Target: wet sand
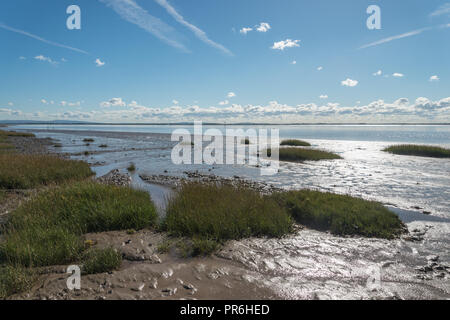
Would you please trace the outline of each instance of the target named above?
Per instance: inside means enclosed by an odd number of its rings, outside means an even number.
[[[86,235],[86,239],[97,241],[97,247],[112,246],[124,255],[124,262],[119,270],[111,273],[82,276],[82,291],[69,292],[66,287],[66,266],[56,267],[40,277],[38,284],[29,293],[13,297],[17,299],[450,299],[450,249],[448,236],[450,231],[448,222],[428,221],[414,221],[407,223],[410,234],[401,239],[391,241],[377,239],[336,237],[327,233],[304,229],[282,239],[251,239],[229,242],[216,255],[206,258],[180,258],[176,253],[158,254],[156,248],[167,236],[147,229],[130,236],[124,232],[114,232]],[[159,189],[157,181],[152,181],[148,191],[157,197],[165,196],[168,192]],[[73,132],[77,135],[87,136],[87,132]],[[142,186],[143,181],[138,181],[138,185]],[[375,278],[375,285],[370,283]],[[437,251],[440,256],[435,257]]]

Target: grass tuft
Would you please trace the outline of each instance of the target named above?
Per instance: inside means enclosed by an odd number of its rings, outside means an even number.
[[[273,194],[272,198],[287,209],[298,222],[308,227],[322,231],[330,231],[334,234],[339,235],[359,235],[368,237],[385,238],[389,239],[394,238],[404,232],[404,226],[396,214],[390,211],[381,204],[376,202],[369,201],[345,195],[341,195],[308,190],[300,190]]]
[[[195,239],[221,241],[256,236],[280,237],[291,231],[292,221],[287,212],[273,200],[266,196],[262,196],[257,192],[247,188],[231,186],[226,184],[221,185],[190,183],[186,183],[177,194],[169,200],[166,217],[164,221],[164,228],[173,235],[191,237]],[[199,241],[199,248],[203,246]]]
[[[51,189],[43,192],[30,201],[26,202],[11,214],[5,228],[5,239],[0,245],[0,262],[26,266],[43,266],[63,264],[75,261],[86,247],[80,236],[87,233],[131,229],[139,230],[156,225],[157,213],[148,193],[125,187],[119,187],[91,182],[82,182]]]
[[[87,163],[79,161],[67,160],[48,155],[33,155],[11,154],[0,154],[0,188],[7,189],[27,189],[36,187],[42,185],[48,185],[54,183],[59,183],[71,180],[77,180],[84,179],[94,174]]]
[[[289,140],[284,140],[279,144],[282,146],[302,146],[307,147],[311,146],[311,144],[305,141],[296,139],[287,139]]]
[[[86,138],[82,140],[84,141],[82,142],[90,142],[88,143],[93,142],[95,141],[95,140],[91,138]]]
[[[396,146],[391,146],[387,148],[383,149],[383,151],[399,155],[418,156],[423,157],[446,158],[450,158],[450,149],[435,146],[415,145],[394,145]]]
[[[34,277],[33,273],[29,270],[21,267],[5,266],[0,266],[0,299],[4,299],[14,294],[20,293],[29,289],[30,289],[33,283]]]
[[[122,262],[122,257],[117,251],[112,248],[108,248],[106,249],[91,249],[87,251],[83,254],[82,261],[83,261],[82,272],[84,274],[95,274],[113,271],[118,269]]]
[[[326,151],[307,148],[301,148],[290,147],[286,148],[279,148],[279,160],[283,161],[294,162],[313,161],[326,160],[343,159],[339,155]],[[271,154],[271,149],[267,149],[267,154],[270,158]]]
[[[128,171],[130,172],[134,172],[136,169],[135,164],[131,163],[133,164],[130,164],[127,168]]]

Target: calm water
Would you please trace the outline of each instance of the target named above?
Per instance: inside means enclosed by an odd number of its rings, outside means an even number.
[[[185,128],[192,132],[192,126],[165,126],[75,125],[30,125],[13,127],[13,129],[31,130],[41,137],[50,137],[60,140],[64,146],[61,151],[71,153],[77,158],[89,161],[100,176],[115,168],[125,169],[131,162],[136,164],[139,174],[162,174],[166,169],[168,175],[182,175],[186,171],[194,171],[228,177],[235,175],[249,179],[267,182],[286,189],[311,188],[326,191],[349,194],[379,201],[403,209],[413,209],[417,211],[428,211],[437,217],[450,218],[450,160],[392,155],[381,151],[385,147],[397,143],[412,143],[429,144],[450,147],[450,126],[430,125],[347,125],[339,126],[333,125],[257,126],[252,128],[261,129],[280,129],[280,138],[299,138],[307,140],[315,147],[332,151],[342,156],[343,160],[296,163],[281,163],[279,173],[273,176],[261,176],[258,168],[248,165],[174,165],[171,160],[171,151],[175,143],[170,140],[170,134],[174,129]],[[86,147],[82,140],[87,137],[95,138],[95,142]],[[203,126],[204,131],[210,128],[225,130],[225,126]],[[88,150],[95,153],[88,157],[78,154]],[[250,128],[249,126],[229,126],[227,128]],[[103,149],[99,148],[99,144],[107,144],[109,148]]]

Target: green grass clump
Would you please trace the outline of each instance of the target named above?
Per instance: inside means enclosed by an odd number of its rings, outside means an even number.
[[[0,266],[0,299],[4,299],[11,295],[19,293],[30,289],[33,283],[34,277],[31,271],[27,269],[21,267],[5,266]]]
[[[89,182],[81,182],[47,190],[22,205],[10,215],[4,231],[5,240],[0,245],[0,262],[16,265],[31,266],[43,266],[64,264],[76,261],[85,248],[81,235],[85,233],[133,229],[138,230],[156,225],[157,213],[148,193],[141,191],[137,191],[127,187],[120,187]]]
[[[286,148],[279,148],[279,160],[284,161],[292,162],[313,161],[325,160],[342,159],[339,155],[326,151],[307,148],[301,148],[290,147]],[[271,149],[267,149],[267,154],[270,158],[271,154]]]
[[[177,194],[169,200],[166,217],[164,221],[164,228],[173,235],[191,237],[195,239],[207,239],[220,242],[231,239],[239,239],[254,236],[280,237],[291,231],[292,221],[285,209],[280,206],[273,200],[266,196],[262,196],[257,192],[248,188],[231,186],[227,184],[208,184],[186,183]],[[199,243],[199,247],[205,247],[205,243]]]
[[[83,142],[94,142],[95,140],[91,138],[87,138],[83,139]]]
[[[115,250],[111,248],[105,249],[91,249],[87,251],[83,254],[82,261],[83,261],[82,272],[84,274],[95,274],[107,272],[117,270],[120,266],[122,262],[122,256]]]
[[[105,144],[101,144],[100,146],[99,144],[99,148],[106,148],[109,146]]]
[[[133,163],[131,164],[127,167],[128,172],[129,171],[130,172],[134,172],[136,169],[135,163],[134,165]]]
[[[194,238],[192,241],[192,251],[191,256],[208,256],[212,254],[219,249],[219,244],[217,241],[208,239],[198,238]]]
[[[0,130],[0,136],[5,137],[35,137],[35,135],[31,133],[22,132],[8,131]]]
[[[307,190],[273,193],[272,198],[287,209],[298,222],[308,227],[322,231],[330,231],[334,234],[339,235],[359,235],[368,237],[385,238],[389,239],[394,238],[404,232],[404,226],[396,214],[390,211],[381,204],[376,202],[369,201],[344,195]]]
[[[42,185],[48,185],[54,183],[59,183],[71,180],[81,180],[93,175],[93,173],[87,163],[79,161],[67,160],[48,155],[33,155],[11,154],[0,154],[0,188],[9,189],[27,189],[36,187]]]
[[[282,146],[302,146],[307,147],[311,146],[311,144],[305,141],[300,140],[296,139],[287,139],[289,140],[284,140],[279,144]]]
[[[435,146],[417,145],[395,145],[387,148],[383,149],[383,151],[399,155],[419,156],[422,157],[447,158],[450,158],[450,149]]]

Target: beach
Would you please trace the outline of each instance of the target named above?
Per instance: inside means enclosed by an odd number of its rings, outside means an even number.
[[[394,207],[406,224],[410,233],[394,240],[373,239],[362,237],[342,237],[298,226],[295,232],[280,239],[251,238],[237,241],[229,241],[217,252],[209,257],[182,258],[176,251],[161,252],[160,248],[169,238],[167,234],[150,230],[144,230],[133,233],[122,231],[87,234],[83,236],[100,248],[111,246],[123,256],[123,262],[118,271],[82,276],[82,290],[71,291],[67,289],[67,266],[44,267],[38,282],[29,292],[13,296],[17,299],[444,299],[450,297],[449,268],[449,221],[438,204],[432,215],[423,213],[424,207],[414,211]],[[160,141],[168,141],[167,135],[117,132],[48,130],[29,130],[41,137],[24,148],[33,152],[57,152],[61,157],[87,159],[99,177],[106,176],[102,182],[123,185],[129,184],[135,188],[148,191],[157,206],[160,215],[164,215],[165,200],[173,194],[177,186],[187,181],[239,181],[261,192],[271,193],[284,187],[281,183],[264,182],[233,175],[222,176],[209,167],[190,171],[184,168],[175,173],[166,165],[164,170],[156,168],[151,171],[144,171],[136,156],[137,172],[130,173],[124,168],[128,154],[153,153],[155,149],[161,149]],[[108,150],[94,150],[87,157],[77,150],[89,148],[81,141],[87,137],[93,139],[95,144],[108,143]],[[129,139],[141,142],[145,140],[145,145],[124,146]],[[375,287],[369,283],[375,274],[381,280]],[[19,148],[23,145],[23,139],[17,139],[16,143]],[[3,216],[10,210],[3,209]]]

